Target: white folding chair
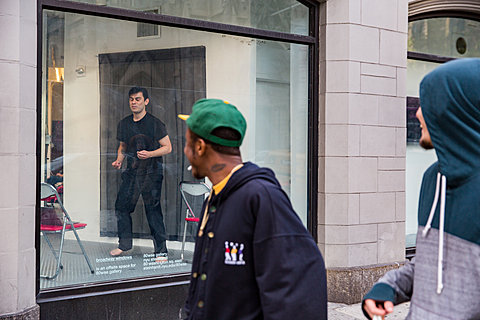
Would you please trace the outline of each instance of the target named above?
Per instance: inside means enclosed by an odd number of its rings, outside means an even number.
[[[73,231],[77,241],[81,249],[90,270],[93,275],[94,271],[87,254],[78,235],[77,230],[83,229],[88,225],[84,223],[73,222],[64,206],[60,197],[56,189],[51,185],[47,183],[41,183],[41,199],[42,201],[52,197],[52,196],[56,197],[56,202],[58,202],[63,214],[63,224],[46,224],[41,222],[41,232],[56,259],[57,265],[55,273],[50,276],[44,275],[40,276],[43,278],[52,279],[56,278],[63,267],[61,263],[65,234],[68,231]],[[60,246],[57,254],[53,246],[48,237],[48,234],[61,234]]]
[[[187,227],[188,223],[190,222],[199,223],[199,213],[194,212],[191,203],[187,199],[186,195],[189,195],[193,197],[198,197],[202,196],[204,201],[206,195],[210,192],[210,188],[205,183],[201,182],[186,181],[182,181],[179,185],[179,189],[183,200],[186,206],[187,206],[186,213],[184,220],[184,228],[182,244],[181,255],[181,259],[184,260],[184,253],[186,237]]]

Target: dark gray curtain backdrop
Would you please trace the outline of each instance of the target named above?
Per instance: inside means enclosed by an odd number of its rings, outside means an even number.
[[[117,125],[120,120],[131,113],[128,102],[128,90],[134,86],[143,86],[149,91],[150,101],[147,107],[148,111],[165,123],[173,148],[172,153],[164,157],[164,176],[162,192],[162,206],[168,239],[177,241],[183,232],[181,228],[185,210],[178,189],[179,182],[183,180],[194,180],[187,168],[189,164],[183,153],[186,128],[184,122],[177,118],[178,113],[190,114],[193,102],[206,96],[205,46],[103,54],[99,54],[100,80],[100,153],[101,157],[100,184],[100,203],[101,209],[100,236],[118,236],[114,206],[121,179],[119,170],[115,170],[110,164],[115,160],[119,143],[116,138]],[[149,238],[150,232],[144,212],[143,204],[141,197],[132,216],[134,237]]]

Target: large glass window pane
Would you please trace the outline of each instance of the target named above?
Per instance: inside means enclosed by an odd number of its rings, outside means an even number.
[[[418,222],[417,220],[418,204],[421,183],[423,176],[423,174],[429,166],[437,160],[435,150],[425,150],[417,143],[407,144],[406,161],[406,247],[415,247]]]
[[[139,1],[131,0],[127,1],[123,0],[73,0],[78,2],[142,11],[180,17],[195,19],[241,26],[251,27],[259,29],[304,35],[308,35],[309,10],[306,6],[295,0],[180,0],[175,1],[165,0],[145,0]]]
[[[419,97],[419,87],[420,83],[424,76],[441,64],[438,63],[408,59],[407,62],[407,96],[412,97]]]
[[[41,288],[47,288],[121,279],[189,272],[193,248],[195,222],[189,222],[184,234],[186,207],[178,188],[180,182],[194,180],[187,168],[189,164],[183,153],[185,138],[185,123],[177,118],[177,114],[191,112],[191,106],[196,100],[204,97],[225,99],[237,106],[247,119],[248,129],[241,150],[244,159],[273,169],[304,223],[307,219],[307,180],[308,46],[299,45],[159,26],[152,36],[143,36],[152,30],[131,22],[44,10],[44,29],[42,123],[42,181],[55,187],[59,198],[50,197],[42,201],[42,225],[48,217],[53,225],[61,217],[62,203],[73,221],[87,224],[78,230],[78,235],[94,270],[92,274],[73,232],[66,232],[59,274],[53,279],[41,279]],[[149,96],[146,111],[161,121],[151,135],[142,132],[126,141],[126,159],[119,170],[112,166],[124,136],[121,121],[133,114],[129,102],[129,90],[135,86],[145,87]],[[40,270],[43,275],[54,275],[58,264],[55,256],[61,243],[61,236],[43,228],[41,235]],[[118,228],[126,225],[118,223],[118,217],[131,218],[133,247],[119,256],[111,256],[110,251],[118,246]],[[136,150],[158,148],[167,133],[173,152],[147,164],[139,159]],[[191,200],[193,211],[197,213],[204,199],[200,196]],[[154,254],[162,248],[162,238],[166,238],[167,255]],[[126,215],[119,214],[121,210],[134,212]],[[135,176],[130,175],[132,167],[137,170]],[[163,221],[165,231],[157,225]]]
[[[418,227],[417,218],[418,204],[420,188],[423,174],[428,167],[437,160],[435,150],[426,150],[419,146],[419,142],[421,133],[419,120],[415,116],[419,106],[419,99],[415,97],[407,97],[407,136],[406,159],[406,247],[414,247],[416,243],[417,225]]]
[[[447,17],[445,18],[433,18],[409,22],[409,28],[408,51],[419,52],[449,57],[476,57],[480,56],[480,21],[458,18]]]
[[[419,85],[424,76],[438,66],[438,63],[427,62],[408,59],[407,64],[407,136],[406,159],[406,247],[411,247],[415,246],[417,229],[417,218],[418,202],[420,187],[424,171],[436,160],[436,155],[434,150],[425,150],[419,146],[420,132],[420,124],[415,115],[419,105]]]

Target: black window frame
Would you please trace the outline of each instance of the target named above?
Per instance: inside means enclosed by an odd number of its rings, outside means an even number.
[[[307,227],[313,237],[317,242],[318,172],[318,138],[319,100],[319,24],[321,3],[315,0],[296,0],[309,8],[309,32],[308,36],[252,28],[206,21],[111,7],[61,0],[37,0],[37,101],[36,168],[37,172],[36,185],[40,187],[41,173],[42,81],[43,47],[43,10],[50,10],[143,23],[147,23],[193,30],[212,32],[222,34],[250,37],[263,40],[268,40],[307,45],[309,50],[308,55],[308,101],[307,188]],[[70,286],[40,290],[40,188],[36,187],[36,196],[35,246],[36,252],[36,289],[37,303],[41,303],[108,294],[189,284],[189,273],[153,276],[82,284]]]

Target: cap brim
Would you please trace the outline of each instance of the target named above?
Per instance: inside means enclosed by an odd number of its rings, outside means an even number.
[[[179,118],[185,121],[189,118],[190,115],[180,114],[179,113],[178,118]]]

